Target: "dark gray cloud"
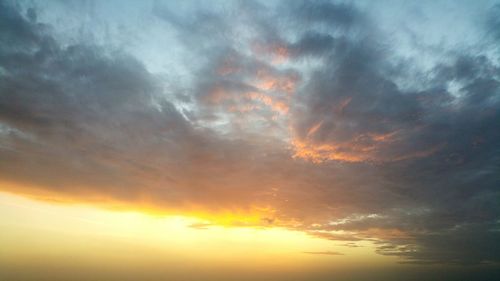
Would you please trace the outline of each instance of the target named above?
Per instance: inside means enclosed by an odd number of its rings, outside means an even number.
[[[79,200],[117,201],[132,206],[137,203],[167,210],[190,211],[193,206],[205,210],[266,210],[259,224],[284,226],[327,239],[345,241],[369,240],[377,243],[379,254],[400,256],[408,263],[500,263],[500,167],[500,69],[494,55],[473,50],[447,50],[445,58],[427,62],[432,67],[417,69],[418,57],[403,58],[395,55],[396,44],[379,27],[369,12],[355,5],[321,2],[284,2],[269,6],[246,3],[234,3],[225,7],[195,7],[184,14],[162,4],[157,5],[153,15],[175,32],[177,41],[190,54],[186,66],[192,80],[187,90],[169,95],[164,92],[165,78],[176,73],[152,74],[140,60],[126,52],[88,42],[64,44],[54,35],[53,26],[38,22],[37,11],[1,2],[0,14],[0,178],[26,185],[25,195],[41,191]],[[492,15],[484,30],[486,44],[499,44],[494,33],[495,19]],[[236,221],[234,225],[247,225],[255,222]]]
[[[488,33],[488,35],[492,36],[494,41],[498,41],[500,38],[499,30],[500,24],[499,16],[500,14],[500,4],[497,4],[492,7],[491,8],[491,12],[487,15],[486,20],[486,26]]]
[[[189,125],[169,102],[157,99],[159,82],[134,58],[90,45],[75,45],[61,47],[43,25],[26,20],[15,8],[4,4],[1,10],[7,14],[1,18],[3,28],[25,31],[6,34],[1,49],[2,71],[0,91],[0,115],[3,125],[25,132],[26,138],[14,137],[2,152],[1,171],[4,178],[17,178],[60,187],[87,185],[118,185],[133,186],[120,169],[145,170],[149,168],[129,155],[145,147],[157,144],[164,138],[177,139],[189,131]],[[133,190],[123,189],[123,195],[134,193]],[[122,163],[115,166],[112,162],[115,157]],[[153,133],[154,137],[145,139],[144,135]]]
[[[335,3],[328,1],[315,1],[311,2],[299,1],[292,1],[290,6],[294,18],[298,18],[301,23],[309,24],[313,23],[322,23],[332,27],[349,28],[356,25],[364,24],[367,15],[364,14],[353,5],[348,3]]]
[[[392,50],[381,37],[359,33],[354,39],[343,36],[336,38],[326,33],[303,36],[298,45],[307,46],[304,50],[322,57],[324,64],[314,73],[301,91],[294,119],[298,138],[323,148],[309,155],[325,160],[370,161],[377,163],[373,169],[378,170],[385,181],[383,189],[392,194],[396,201],[391,202],[392,207],[384,210],[385,215],[378,217],[353,218],[343,223],[329,226],[330,229],[356,231],[360,234],[371,228],[398,229],[411,235],[405,238],[387,238],[394,243],[379,247],[380,253],[403,256],[414,261],[441,262],[498,262],[498,226],[499,209],[496,203],[499,197],[498,183],[500,179],[498,169],[500,137],[496,128],[500,117],[498,64],[483,55],[468,53],[457,54],[449,63],[438,64],[427,75],[433,82],[422,81],[420,89],[409,91],[399,87],[390,73],[398,66],[397,73],[406,73],[405,66],[396,62],[388,55]],[[459,89],[452,93],[449,88],[450,83],[455,83]],[[344,44],[333,44],[342,39]],[[416,77],[403,77],[410,80]]]

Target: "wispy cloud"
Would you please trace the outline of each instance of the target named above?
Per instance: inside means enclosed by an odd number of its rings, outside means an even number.
[[[308,254],[321,255],[344,255],[343,253],[331,251],[307,251],[302,253]]]

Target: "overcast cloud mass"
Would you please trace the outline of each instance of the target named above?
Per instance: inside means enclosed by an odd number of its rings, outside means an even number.
[[[500,256],[500,4],[490,1],[372,1],[339,2],[331,1],[181,1],[133,1],[124,6],[121,1],[0,1],[0,180],[18,185],[12,192],[32,196],[47,196],[70,202],[95,202],[170,212],[251,212],[260,214],[260,222],[234,221],[235,225],[281,226],[355,246],[357,241],[375,241],[378,254],[400,256],[405,263],[499,264]],[[339,254],[325,250],[326,255]]]

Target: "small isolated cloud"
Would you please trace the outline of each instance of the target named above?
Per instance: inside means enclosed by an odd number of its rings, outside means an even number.
[[[189,227],[192,228],[202,230],[208,229],[210,227],[214,225],[210,223],[193,223],[195,224],[190,224]]]
[[[308,254],[319,255],[344,255],[343,253],[332,251],[306,251],[302,253]]]

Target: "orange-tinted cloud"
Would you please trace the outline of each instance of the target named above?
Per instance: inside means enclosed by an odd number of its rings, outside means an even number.
[[[290,51],[288,49],[286,45],[278,43],[270,43],[272,44],[266,43],[256,42],[252,45],[252,49],[256,56],[264,56],[270,58],[272,64],[281,64],[285,62],[289,59],[290,55]]]
[[[283,102],[275,100],[270,96],[262,93],[254,92],[250,92],[245,94],[245,95],[248,99],[253,100],[259,101],[268,106],[274,111],[278,112],[282,114],[286,114],[288,111],[288,105]]]
[[[269,70],[263,69],[257,70],[256,79],[257,79],[256,86],[257,88],[268,91],[271,90],[286,93],[290,95],[295,92],[296,84],[298,79],[295,75],[289,74],[282,75],[284,74],[272,74]]]

